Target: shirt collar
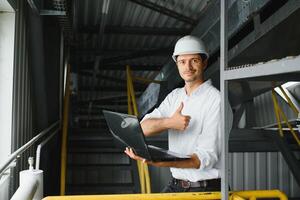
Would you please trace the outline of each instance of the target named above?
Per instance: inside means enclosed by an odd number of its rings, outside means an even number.
[[[192,96],[201,94],[206,88],[212,84],[212,82],[210,78],[209,80],[207,80],[200,85],[191,93],[190,97]],[[182,90],[184,94],[185,95],[187,96],[186,92],[184,87],[183,86]]]

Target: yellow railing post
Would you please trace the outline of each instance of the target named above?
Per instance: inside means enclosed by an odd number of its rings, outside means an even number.
[[[128,102],[128,113],[133,115],[138,116],[137,104],[136,102],[135,93],[133,85],[132,75],[131,73],[130,66],[127,65],[126,67],[127,81],[127,92],[128,98],[127,96]],[[141,161],[137,161],[138,170],[141,189],[141,193],[151,193],[151,188],[149,172],[147,164],[142,163]]]
[[[65,195],[65,188],[66,172],[67,148],[67,142],[68,122],[68,117],[69,107],[70,87],[70,64],[69,66],[68,64],[67,69],[66,83],[64,100],[63,117],[62,137],[61,152],[61,164],[60,183],[60,195]]]

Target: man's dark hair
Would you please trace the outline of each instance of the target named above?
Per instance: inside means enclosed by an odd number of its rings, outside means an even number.
[[[203,63],[207,58],[206,54],[200,54],[202,53],[199,54],[202,60]],[[176,62],[177,60],[178,55],[174,58],[176,58]]]

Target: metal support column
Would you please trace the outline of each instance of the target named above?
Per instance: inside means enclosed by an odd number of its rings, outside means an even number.
[[[228,29],[227,22],[227,12],[228,0],[221,0],[220,19],[220,34],[221,38],[220,43],[220,79],[221,101],[221,130],[223,130],[222,145],[222,151],[221,160],[222,164],[221,177],[222,179],[221,184],[222,200],[227,200],[228,198],[228,158],[229,160],[228,152],[228,148],[229,130],[228,121],[229,120],[225,121],[228,115],[228,81],[224,80],[224,72],[227,67],[228,61],[228,46],[227,27]]]

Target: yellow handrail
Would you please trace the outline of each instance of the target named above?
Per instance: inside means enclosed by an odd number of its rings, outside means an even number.
[[[135,109],[135,113],[134,114],[133,105],[134,105],[132,100],[132,91],[133,87],[131,87],[130,74],[130,70],[128,65],[126,70],[127,74],[127,90],[128,108],[128,114],[133,114],[137,115],[137,109]],[[141,193],[145,193],[145,183],[143,170],[140,162],[137,162],[138,171],[140,184]],[[134,96],[134,100],[135,100],[135,96]],[[134,94],[134,91],[133,93]]]
[[[278,112],[279,117],[280,115],[281,115],[293,136],[299,146],[300,146],[300,140],[297,135],[290,123],[289,124],[288,119],[284,113],[279,105],[275,94],[274,89],[272,91],[272,96],[274,105],[275,113]],[[277,121],[280,131],[281,129],[280,133],[281,131],[282,133],[281,123],[277,118]],[[280,117],[279,118],[280,121]]]
[[[61,152],[61,168],[60,187],[60,195],[65,195],[65,188],[66,172],[67,148],[67,144],[68,124],[68,118],[69,106],[70,86],[70,65],[67,66],[66,84],[64,100],[63,117],[62,137]]]
[[[131,67],[127,65],[126,67],[127,77],[127,86],[128,112],[129,114],[133,114],[136,116],[138,116],[138,112],[134,89],[133,85],[132,76],[130,68]],[[142,161],[137,161],[138,170],[140,183],[141,191],[141,193],[151,193],[151,188],[149,172],[147,164],[140,162]]]
[[[282,87],[283,86],[279,86],[279,87],[281,91],[284,95],[288,102],[288,104],[295,113],[297,115],[299,112],[295,106],[292,102],[288,95],[287,95],[285,91]]]
[[[280,116],[278,107],[278,103],[274,89],[272,91],[272,97],[274,109],[275,114],[278,127],[280,136],[283,137],[283,131],[282,129]]]
[[[233,195],[238,195],[240,197],[248,199],[265,198],[279,198],[281,200],[286,200],[288,199],[286,195],[282,192],[279,190],[256,190],[251,191],[236,191],[229,193]]]
[[[300,140],[297,135],[290,123],[289,123],[287,118],[286,116],[280,107],[277,108],[279,108],[279,112],[282,116],[285,122],[290,130],[290,131],[292,134],[298,145],[300,146]]]
[[[161,84],[162,81],[154,80],[141,77],[134,76],[133,79],[133,80],[148,84],[150,83],[154,83]]]
[[[202,200],[215,199],[221,199],[221,192],[187,192],[185,193],[163,193],[141,194],[128,194],[106,195],[91,195],[69,196],[59,196],[47,197],[43,200],[197,200],[204,199]],[[257,198],[278,198],[281,200],[288,200],[287,196],[282,192],[278,190],[255,190],[251,191],[234,191],[229,193],[230,200],[256,199]]]

